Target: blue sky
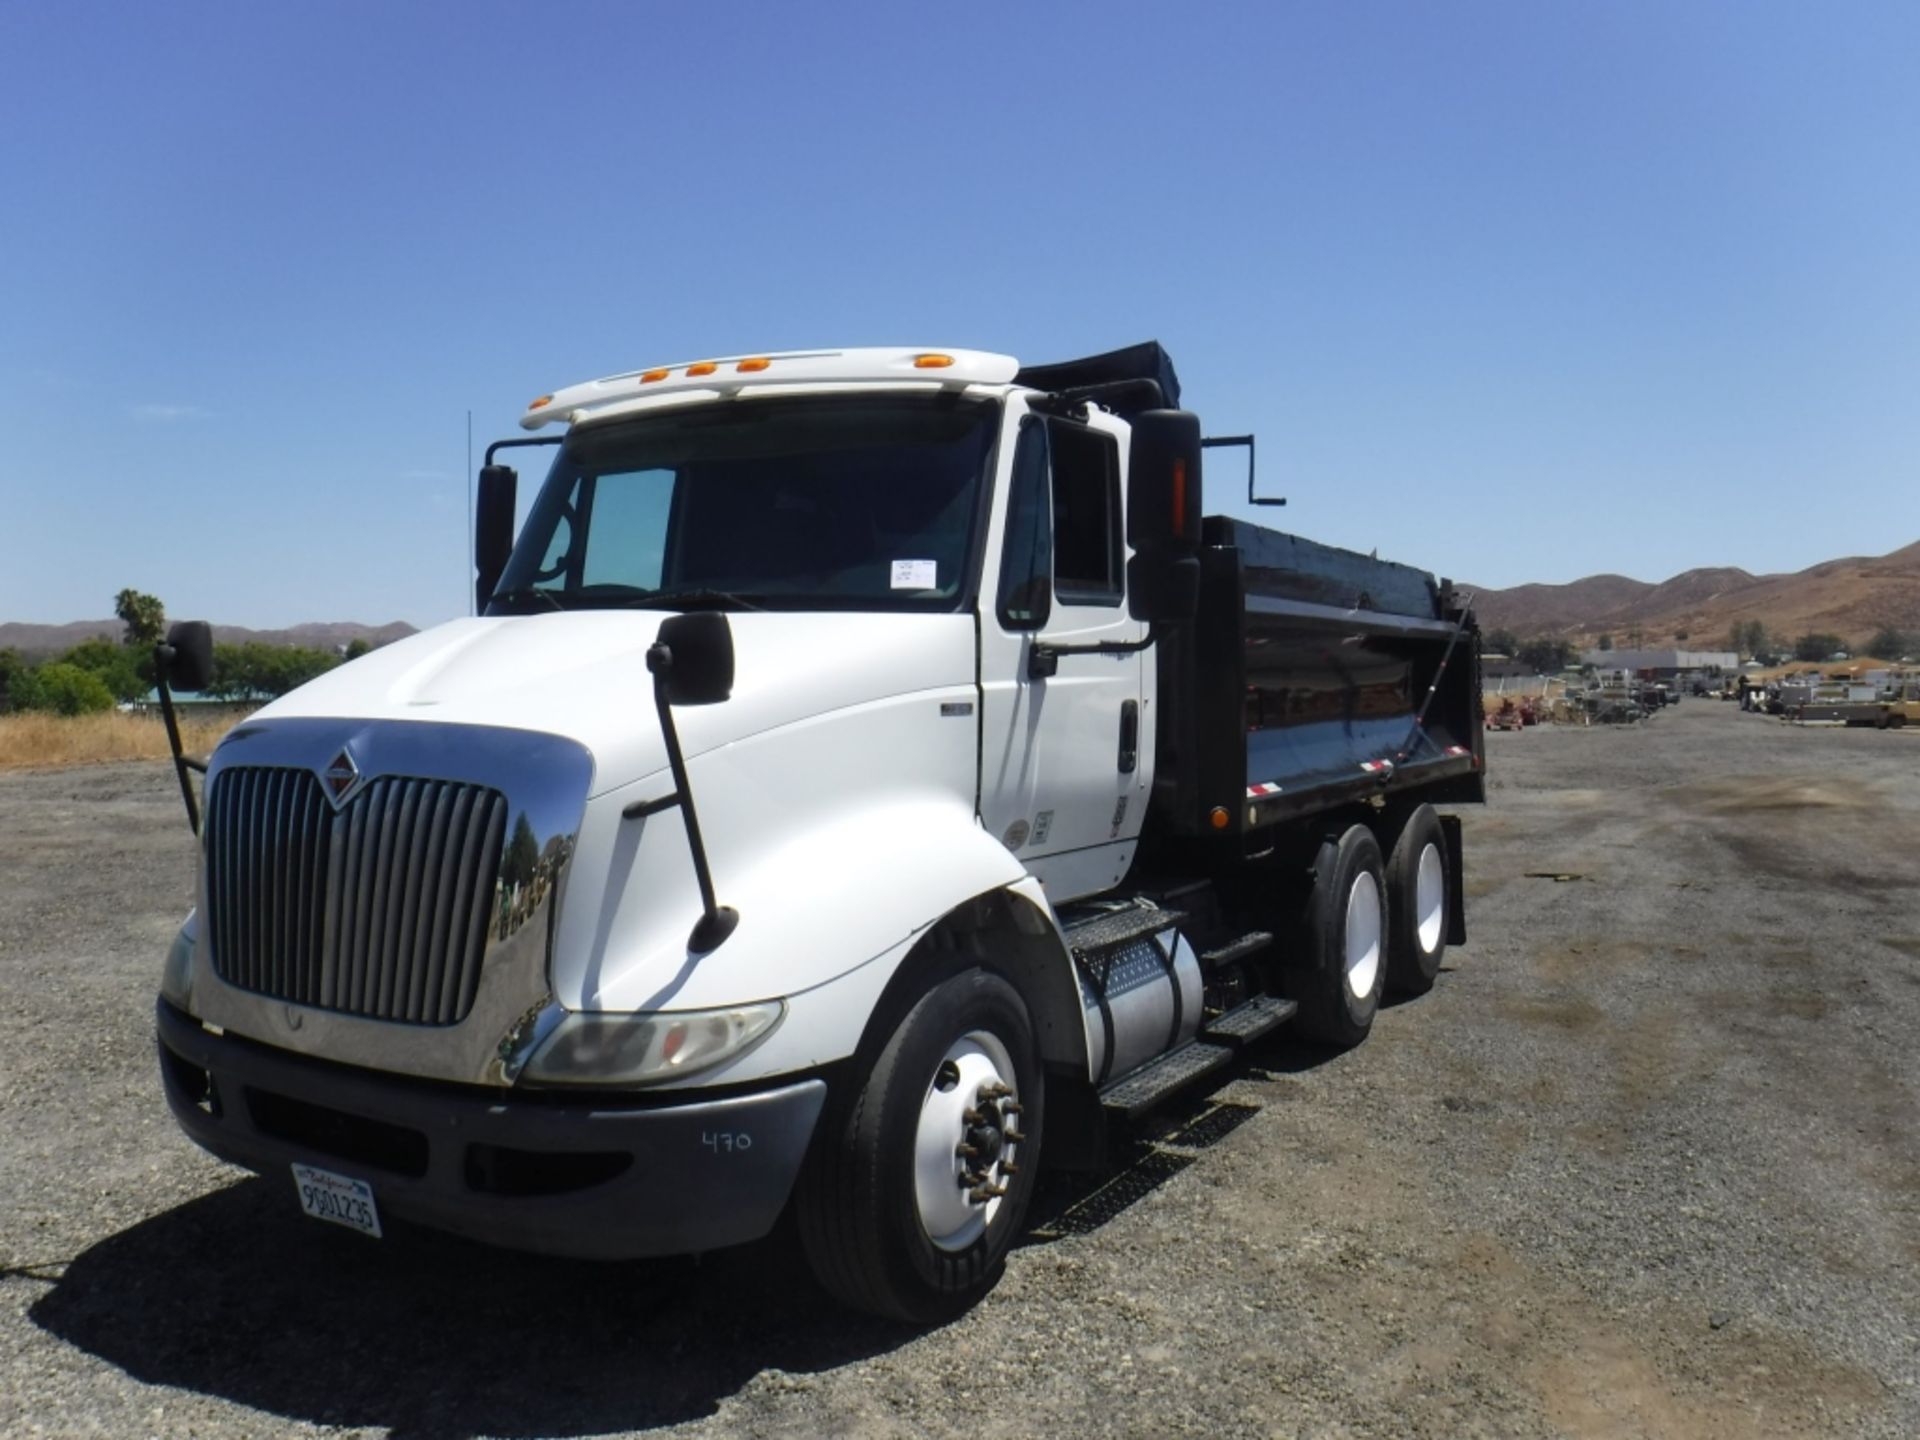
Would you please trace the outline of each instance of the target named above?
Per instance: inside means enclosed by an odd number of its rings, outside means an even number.
[[[1258,433],[1264,487],[1291,497],[1268,523],[1493,586],[1619,570],[1649,580],[1710,563],[1770,572],[1920,539],[1920,5],[1881,4],[760,5],[0,4],[0,403],[11,451],[0,470],[0,621],[99,617],[125,584],[160,594],[171,614],[260,626],[333,619],[429,623],[466,611],[467,441],[508,435],[528,397],[591,376],[703,355],[873,342],[975,346],[1041,362],[1159,337],[1211,433]],[[1228,508],[1240,473],[1222,464],[1209,483],[1210,508]]]

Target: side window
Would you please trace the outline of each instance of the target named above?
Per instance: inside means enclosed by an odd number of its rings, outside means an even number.
[[[654,589],[662,585],[663,545],[676,477],[671,470],[656,469],[636,472],[602,474],[592,480],[588,508],[590,542],[585,549],[583,586],[618,585]]]
[[[1045,625],[1051,606],[1053,546],[1048,484],[1047,432],[1044,423],[1034,418],[1025,423],[1020,431],[1011,471],[998,606],[999,621],[1007,630],[1033,630]]]
[[[1118,450],[1113,437],[1085,427],[1055,419],[1047,425],[1051,453],[1055,588],[1062,602],[1117,606],[1123,597]]]

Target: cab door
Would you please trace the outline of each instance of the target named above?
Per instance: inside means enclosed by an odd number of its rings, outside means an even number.
[[[1017,398],[1010,403],[1011,456],[996,497],[998,544],[988,547],[981,599],[982,752],[981,823],[1037,876],[1054,904],[1112,888],[1131,866],[1151,781],[1152,756],[1146,653],[1065,654],[1034,664],[1036,647],[1142,641],[1147,626],[1129,617],[1125,589],[1123,426],[1100,411],[1082,419],[1033,413]]]

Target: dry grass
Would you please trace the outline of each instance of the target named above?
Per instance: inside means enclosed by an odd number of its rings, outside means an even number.
[[[39,714],[0,715],[0,771],[53,768],[120,761],[171,758],[165,726],[159,715],[110,713],[73,717]],[[224,712],[216,717],[181,717],[182,740],[188,755],[204,756],[240,717],[237,712]]]

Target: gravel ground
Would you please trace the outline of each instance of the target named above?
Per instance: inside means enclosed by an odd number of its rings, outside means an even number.
[[[203,1156],[174,1131],[152,1070],[150,1002],[162,955],[191,889],[192,855],[169,770],[151,764],[0,777],[0,986],[0,1434],[579,1436],[655,1430],[726,1435],[1897,1436],[1920,1434],[1920,1066],[1909,1039],[1920,1027],[1920,733],[1798,729],[1702,700],[1632,730],[1537,730],[1491,736],[1492,804],[1466,817],[1471,932],[1432,996],[1382,1013],[1369,1044],[1337,1056],[1276,1042],[1095,1182],[1049,1184],[1039,1225],[988,1302],[946,1331],[919,1335],[834,1312],[778,1243],[690,1262],[601,1266],[535,1260],[399,1228],[378,1244],[302,1220],[289,1183],[252,1178]]]

